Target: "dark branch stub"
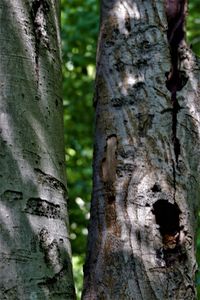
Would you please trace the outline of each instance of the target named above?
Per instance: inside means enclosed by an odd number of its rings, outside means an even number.
[[[157,183],[155,183],[153,187],[151,189],[152,192],[155,193],[161,192],[161,188],[159,184]]]

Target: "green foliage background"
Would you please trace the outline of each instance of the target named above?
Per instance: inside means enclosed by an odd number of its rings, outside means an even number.
[[[62,12],[61,16],[62,30],[63,66],[63,91],[64,107],[65,137],[68,185],[69,195],[69,205],[70,233],[73,256],[74,273],[78,298],[80,298],[82,283],[82,268],[84,261],[86,246],[87,228],[89,217],[89,207],[92,183],[92,159],[93,137],[93,124],[94,116],[92,103],[94,88],[95,66],[95,57],[98,34],[99,18],[98,0],[62,0]],[[189,15],[187,21],[187,35],[189,43],[196,54],[200,55],[200,9],[199,0],[190,0],[189,7]],[[198,261],[200,261],[200,236],[198,239]],[[197,276],[197,282],[200,286],[200,276]]]
[[[89,206],[91,194],[92,180],[92,163],[93,141],[93,123],[94,115],[92,102],[94,89],[95,65],[95,57],[98,34],[99,19],[98,4],[96,0],[62,0],[62,11],[61,15],[62,31],[63,65],[63,88],[64,110],[65,136],[67,171],[69,198],[70,236],[72,246],[74,274],[78,298],[80,298],[82,283],[82,267],[84,262],[86,247],[87,228],[89,217]]]

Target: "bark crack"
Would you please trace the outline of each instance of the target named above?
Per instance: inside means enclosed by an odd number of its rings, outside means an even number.
[[[177,92],[181,90],[187,82],[187,78],[184,72],[180,70],[180,63],[181,61],[179,52],[180,46],[182,46],[184,42],[185,32],[184,28],[185,22],[186,13],[187,5],[187,0],[165,0],[165,4],[166,14],[168,25],[167,36],[170,48],[171,62],[171,70],[166,74],[167,78],[166,83],[167,89],[171,92],[172,112],[172,140],[174,151],[175,160],[172,161],[174,188],[176,194],[176,168],[179,168],[178,164],[179,156],[181,152],[181,146],[180,141],[177,135],[178,115],[181,108],[178,101],[177,96]],[[175,199],[175,193],[174,196]]]

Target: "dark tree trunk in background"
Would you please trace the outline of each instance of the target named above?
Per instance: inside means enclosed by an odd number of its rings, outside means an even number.
[[[196,297],[194,278],[196,269],[195,250],[195,234],[200,191],[199,181],[200,127],[199,63],[185,43],[183,26],[187,8],[185,1],[141,1],[137,0],[111,1],[101,1],[101,18],[97,65],[95,106],[96,110],[95,150],[94,159],[94,182],[87,258],[84,270],[84,286],[83,299],[130,299],[134,300],[171,299],[175,300],[192,299]]]
[[[49,0],[31,0],[27,1],[9,0],[0,0],[0,7],[0,130],[0,300],[39,300],[74,299],[74,290],[71,266],[71,252],[67,224],[67,203],[64,149],[63,124],[63,114],[61,92],[61,59],[60,54],[59,1]]]

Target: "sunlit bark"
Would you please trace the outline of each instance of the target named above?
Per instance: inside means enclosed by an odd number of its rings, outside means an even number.
[[[94,181],[89,232],[88,252],[84,272],[84,286],[83,299],[128,299],[133,300],[192,299],[196,297],[194,278],[196,269],[195,250],[195,233],[200,192],[199,163],[200,152],[199,63],[183,40],[183,28],[186,6],[176,6],[170,11],[169,6],[163,3],[173,4],[178,1],[131,1],[101,1],[101,20],[97,61],[96,94],[95,98],[96,120],[94,164]],[[179,1],[183,5],[185,1]]]
[[[13,0],[2,0],[0,4],[0,107],[0,271],[0,299],[19,300],[74,299],[74,291],[71,267],[69,238],[67,228],[67,201],[64,154],[61,88],[61,72],[59,18],[59,1],[49,0],[42,1],[38,0],[25,1]]]

